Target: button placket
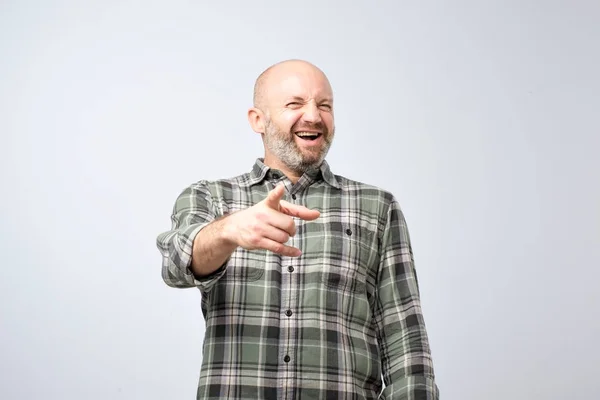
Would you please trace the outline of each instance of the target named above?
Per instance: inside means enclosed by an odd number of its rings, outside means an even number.
[[[295,262],[295,257],[286,257],[286,259],[281,261],[287,261],[287,269],[289,276],[282,280],[282,295],[281,299],[282,313],[282,319],[281,323],[283,334],[283,341],[281,349],[281,353],[283,356],[282,360],[286,365],[292,360],[289,354],[292,350],[294,344],[289,341],[293,336],[292,332],[294,328],[294,323],[291,317],[293,314],[291,307],[293,303],[294,294],[293,293],[293,275],[290,273],[294,271],[293,263]],[[291,202],[297,199],[295,195],[290,193],[291,189],[287,186],[287,194]],[[284,381],[287,381],[291,377],[287,374],[291,372],[285,368],[282,372]],[[296,237],[291,237],[287,244],[288,246],[296,247]],[[296,218],[292,217],[296,223]]]
[[[284,280],[288,285],[285,289],[286,295],[282,297],[282,304],[285,308],[283,314],[285,315],[283,323],[284,328],[287,332],[284,336],[287,338],[291,338],[295,336],[292,332],[295,328],[295,321],[293,308],[297,301],[296,285],[298,279],[294,273],[295,269],[294,264],[298,262],[298,260],[295,256],[288,259],[290,263],[287,265],[288,278]],[[287,340],[283,353],[285,355],[283,358],[284,363],[288,364],[291,360],[290,352],[293,352],[294,343]],[[289,246],[298,247],[301,241],[298,235],[290,238]],[[288,191],[290,201],[297,205],[298,194]],[[296,217],[293,217],[297,227],[303,221]]]

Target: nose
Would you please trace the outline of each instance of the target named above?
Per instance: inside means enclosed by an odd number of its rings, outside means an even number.
[[[306,104],[305,107],[303,115],[303,120],[310,123],[316,123],[321,122],[321,116],[320,111],[315,102],[311,101]]]

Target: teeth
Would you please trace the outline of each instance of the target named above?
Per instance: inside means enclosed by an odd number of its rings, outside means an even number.
[[[310,132],[297,132],[296,134],[301,137],[317,137],[319,135],[318,133]]]

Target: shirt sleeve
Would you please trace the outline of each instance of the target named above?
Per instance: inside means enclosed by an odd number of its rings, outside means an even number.
[[[177,198],[174,205],[171,217],[172,224],[171,229],[158,235],[156,243],[162,257],[162,277],[166,285],[177,288],[185,288],[196,287],[203,291],[208,291],[225,273],[225,264],[209,276],[198,279],[191,270],[192,253],[193,243],[196,236],[203,228],[215,220],[218,216],[213,205],[212,197],[205,183],[201,181],[186,188]]]
[[[439,400],[439,391],[435,381],[432,358],[421,308],[418,284],[408,230],[403,214],[396,200],[392,200],[387,215],[387,222],[382,234],[380,263],[378,273],[376,297],[374,304],[374,319],[378,335],[383,375],[385,387],[379,398],[384,399]]]

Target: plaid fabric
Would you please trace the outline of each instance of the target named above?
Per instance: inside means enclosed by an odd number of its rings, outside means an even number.
[[[386,191],[332,174],[326,161],[318,170],[307,172],[294,186],[281,172],[267,167],[259,157],[251,172],[233,178],[214,181],[200,181],[186,188],[177,198],[172,215],[172,230],[159,234],[157,244],[163,257],[162,276],[168,286],[183,288],[197,286],[202,294],[202,307],[206,328],[197,399],[377,399],[439,399],[428,340],[420,305],[418,286],[409,236],[403,215],[395,198]],[[262,200],[281,181],[288,190],[283,199],[322,212],[318,220],[307,222],[295,218],[298,233],[287,243],[303,250],[299,258],[280,256],[269,251],[237,249],[226,264],[209,277],[197,280],[189,270],[193,239],[202,228],[219,216],[249,207]]]

